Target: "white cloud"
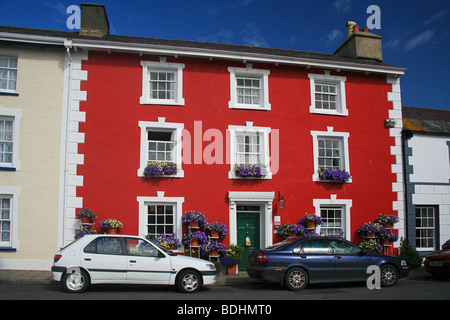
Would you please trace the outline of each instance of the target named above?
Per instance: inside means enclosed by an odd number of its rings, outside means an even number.
[[[350,1],[352,0],[338,0],[333,3],[334,8],[340,13],[349,13],[351,10]]]
[[[261,34],[259,27],[255,23],[251,22],[252,23],[247,23],[242,31],[243,33],[243,43],[244,45],[253,46],[257,46],[262,47],[267,46],[267,43],[265,39]]]
[[[433,36],[435,32],[431,30],[426,30],[428,31],[423,32],[406,42],[405,49],[407,51],[411,50],[430,41]]]
[[[339,38],[343,37],[343,35],[342,31],[335,29],[329,33],[327,37],[328,41],[332,43],[339,39]]]

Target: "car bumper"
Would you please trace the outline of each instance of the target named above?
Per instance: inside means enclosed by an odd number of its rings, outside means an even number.
[[[58,282],[61,281],[62,276],[66,269],[67,268],[63,267],[52,266],[51,271],[52,271],[53,279],[53,280]]]
[[[247,273],[251,278],[258,279],[265,281],[281,283],[283,281],[285,268],[276,268],[272,266],[271,267],[253,266],[248,266],[246,270],[247,270]]]

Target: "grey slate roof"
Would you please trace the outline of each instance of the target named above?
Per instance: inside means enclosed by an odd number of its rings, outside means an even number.
[[[427,134],[431,134],[450,135],[450,111],[442,110],[430,109],[422,108],[402,107],[403,119],[403,126],[404,130],[414,132]]]
[[[143,45],[191,49],[201,49],[215,51],[233,52],[237,53],[256,54],[281,58],[300,58],[324,61],[328,61],[336,63],[348,63],[359,64],[362,66],[382,66],[396,68],[380,62],[369,60],[351,58],[339,56],[333,54],[317,53],[293,50],[270,48],[228,44],[213,43],[193,41],[164,39],[142,37],[111,35],[107,35],[103,37],[98,37],[81,35],[77,32],[25,28],[21,27],[0,26],[0,32],[23,34],[39,36],[54,37],[73,39],[78,39],[95,41],[99,43],[106,43],[113,42],[122,44],[137,45]],[[400,71],[405,69],[398,68]]]

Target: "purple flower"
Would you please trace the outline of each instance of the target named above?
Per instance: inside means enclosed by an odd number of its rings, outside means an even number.
[[[175,163],[171,162],[160,162],[150,161],[144,171],[143,175],[145,178],[149,178],[155,176],[171,175],[175,175],[177,171],[177,166]]]
[[[260,165],[258,164],[236,164],[235,167],[235,172],[236,176],[243,177],[264,177],[266,174],[266,169]]]
[[[319,178],[322,180],[333,181],[340,182],[344,182],[348,181],[351,177],[351,176],[348,172],[344,170],[332,169],[320,169],[319,172]]]

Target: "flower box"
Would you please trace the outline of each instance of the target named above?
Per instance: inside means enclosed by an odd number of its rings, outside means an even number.
[[[198,228],[202,227],[206,224],[207,220],[207,219],[203,213],[192,210],[191,211],[187,211],[182,217],[182,222],[187,225],[188,225],[192,228]]]
[[[236,177],[248,177],[261,178],[266,176],[266,171],[265,167],[258,164],[236,164],[234,168]]]
[[[144,170],[143,174],[144,178],[148,178],[162,176],[172,176],[176,174],[177,172],[177,166],[175,163],[171,162],[162,162],[150,161]]]
[[[320,169],[319,172],[319,178],[321,181],[338,182],[347,182],[351,177],[350,173],[344,170],[332,169]]]
[[[219,222],[211,222],[213,223],[209,223],[205,224],[204,229],[206,233],[210,235],[211,238],[224,238],[228,233],[228,229],[227,231],[226,225],[218,223]]]
[[[310,214],[306,213],[304,217],[300,219],[298,223],[308,229],[314,229],[316,225],[321,225],[323,221],[321,217],[316,215],[317,214]]]
[[[97,217],[95,213],[89,209],[87,208],[83,208],[83,209],[77,212],[76,217],[82,220],[80,221],[84,224],[94,223],[92,222],[95,221]]]

